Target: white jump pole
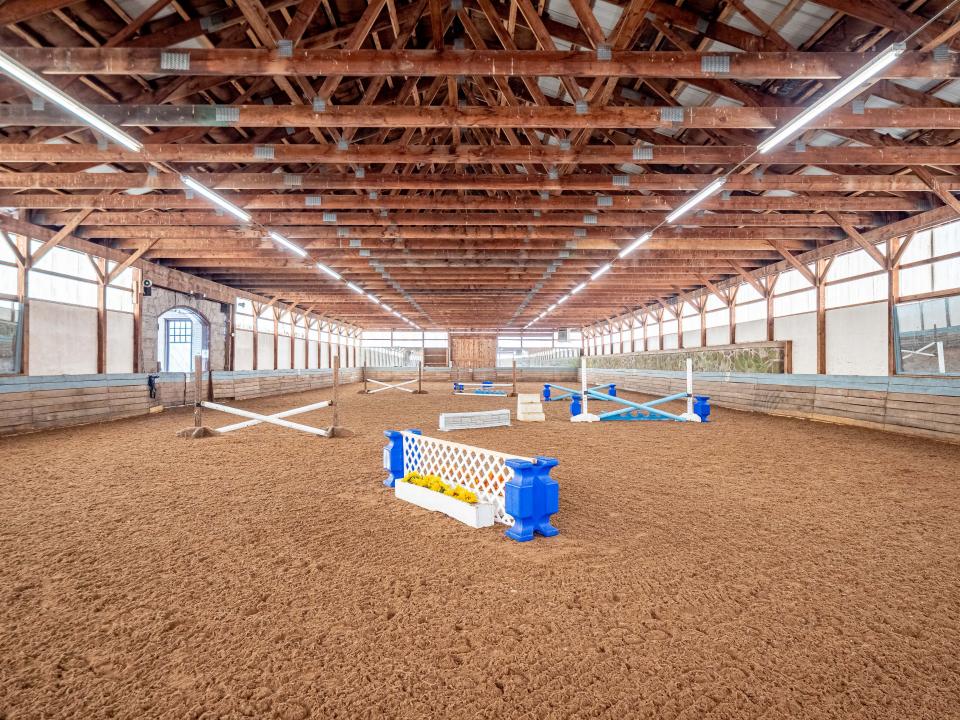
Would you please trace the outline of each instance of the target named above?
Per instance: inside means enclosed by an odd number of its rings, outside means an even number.
[[[586,358],[584,355],[581,359],[581,399],[582,406],[581,413],[585,415],[588,413],[587,380],[587,371]]]
[[[693,415],[693,363],[692,358],[686,358],[686,377],[687,381],[686,385],[687,401],[687,406],[686,411],[688,415]]]
[[[324,401],[288,410],[268,416],[277,419],[281,419],[321,409],[330,406],[331,401]],[[226,426],[217,429],[218,432],[225,433],[257,425],[263,421],[257,420],[250,420]]]
[[[215,403],[205,401],[200,404],[208,409],[232,414],[266,423],[301,431],[316,435],[327,437],[329,433],[327,430],[300,424],[270,416],[267,416]]]
[[[413,390],[402,386],[409,385],[418,382],[418,379],[416,378],[396,384],[390,384],[370,378],[369,382],[384,386],[368,391],[368,394],[372,394],[390,389],[394,389],[409,393],[413,393]]]

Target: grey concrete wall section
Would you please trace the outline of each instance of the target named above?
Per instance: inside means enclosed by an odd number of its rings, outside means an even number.
[[[146,372],[156,372],[158,368],[157,354],[158,334],[158,318],[165,312],[176,307],[185,307],[194,310],[206,319],[209,325],[209,346],[210,367],[214,370],[223,370],[227,368],[227,337],[229,318],[229,308],[225,311],[219,302],[203,299],[192,295],[154,286],[151,295],[142,297],[142,331],[141,335],[142,369]]]

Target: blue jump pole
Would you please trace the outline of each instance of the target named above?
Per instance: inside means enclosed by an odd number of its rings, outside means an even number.
[[[655,406],[664,403],[688,398],[686,393],[679,393],[644,403],[636,403],[593,390],[587,390],[590,398],[611,401],[626,406],[622,409],[605,412],[599,415],[601,420],[667,419],[678,421],[687,421],[678,415],[659,409]],[[627,415],[635,410],[647,414],[633,417]]]

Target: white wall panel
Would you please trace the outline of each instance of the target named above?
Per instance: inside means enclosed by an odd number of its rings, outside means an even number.
[[[817,352],[816,313],[803,313],[774,319],[774,340],[792,340],[792,358],[793,372],[800,374],[815,374],[817,370]]]
[[[93,374],[97,372],[97,309],[36,300],[30,300],[29,352],[29,374],[34,375]]]
[[[828,374],[853,375],[888,375],[887,339],[888,335],[887,302],[862,305],[826,310],[826,369]]]

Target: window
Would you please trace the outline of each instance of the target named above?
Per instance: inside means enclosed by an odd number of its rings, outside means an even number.
[[[192,342],[192,323],[188,320],[168,320],[168,341],[172,343],[188,343]]]
[[[21,303],[13,301],[0,301],[0,374],[14,374],[20,372],[20,361],[22,336],[21,315]]]
[[[895,307],[895,342],[897,373],[912,374],[960,375],[960,295],[899,304]]]

